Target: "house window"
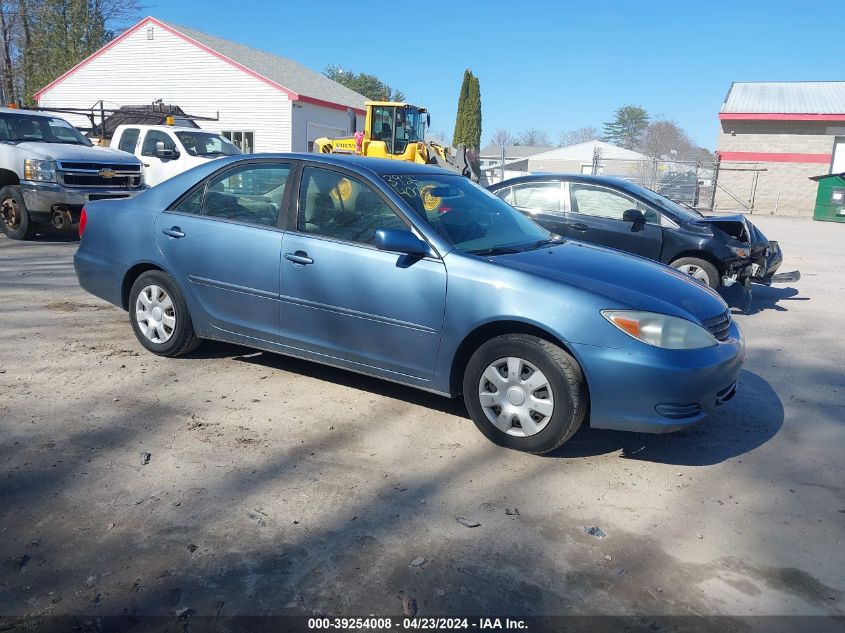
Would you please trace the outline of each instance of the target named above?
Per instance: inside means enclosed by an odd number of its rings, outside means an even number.
[[[221,135],[239,148],[246,154],[254,152],[254,132],[250,131],[228,131],[224,130]]]
[[[153,40],[154,38],[154,31],[153,27],[148,27],[146,31],[146,39],[149,40]]]

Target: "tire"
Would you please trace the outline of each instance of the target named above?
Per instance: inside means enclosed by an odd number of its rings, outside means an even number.
[[[670,266],[687,274],[694,279],[714,289],[718,288],[721,284],[721,276],[717,268],[711,263],[703,259],[691,257],[684,257],[671,262]]]
[[[186,302],[172,278],[164,272],[157,270],[153,270],[142,273],[136,280],[130,291],[128,307],[130,324],[141,345],[156,355],[167,357],[178,357],[195,349],[202,342],[195,333]]]
[[[24,240],[32,239],[36,233],[36,225],[31,219],[23,198],[20,187],[16,185],[9,185],[0,189],[0,227],[5,235],[11,239]]]
[[[494,443],[507,448],[538,454],[552,451],[568,440],[578,429],[585,418],[588,407],[588,390],[582,370],[575,359],[561,348],[545,340],[525,334],[510,334],[494,338],[480,346],[471,357],[464,372],[463,387],[464,399],[471,418],[481,432]],[[520,373],[517,379],[502,375],[506,367],[511,367],[512,359],[519,360]],[[491,369],[498,374],[499,385],[494,385],[489,379]],[[523,425],[526,407],[533,423]],[[493,405],[499,398],[503,398],[504,406]],[[545,380],[545,387],[531,389]],[[525,404],[519,407],[511,406],[520,403],[520,396]],[[531,409],[531,403],[537,404],[538,410]]]

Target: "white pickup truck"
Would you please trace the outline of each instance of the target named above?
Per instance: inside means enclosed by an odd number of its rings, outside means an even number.
[[[78,222],[82,207],[92,200],[130,198],[145,189],[141,162],[133,155],[110,148],[96,147],[76,129],[63,119],[46,113],[17,109],[0,108],[0,228],[7,237],[14,239],[28,239],[34,237],[40,225],[49,225],[62,230],[70,230]]]
[[[163,125],[140,125],[125,124],[117,127],[111,140],[110,146],[137,156],[143,162],[145,183],[149,186],[153,186],[191,168],[222,156],[237,155],[242,153],[239,148],[219,134],[194,128]]]

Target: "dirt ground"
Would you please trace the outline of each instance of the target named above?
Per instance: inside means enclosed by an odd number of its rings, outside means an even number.
[[[46,237],[30,243],[0,239],[0,625],[21,627],[46,615],[401,614],[415,608],[419,616],[593,614],[660,616],[845,615],[845,377],[842,309],[845,305],[845,226],[784,217],[753,217],[766,234],[782,243],[786,270],[800,269],[804,278],[790,287],[755,288],[752,308],[735,316],[747,338],[748,356],[737,397],[695,429],[662,437],[583,429],[552,456],[530,456],[492,446],[477,431],[459,402],[322,366],[224,344],[206,343],[187,358],[155,358],[136,343],[125,313],[81,291],[71,265],[77,242]],[[724,630],[745,628],[745,620],[728,618]],[[602,538],[584,532],[593,525],[607,534]],[[456,516],[481,525],[467,528]]]

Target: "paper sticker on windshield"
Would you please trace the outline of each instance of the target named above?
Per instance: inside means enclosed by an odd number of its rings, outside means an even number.
[[[433,211],[441,205],[442,198],[437,196],[432,195],[431,191],[435,187],[432,185],[426,185],[420,189],[420,194],[424,207],[426,211]]]

